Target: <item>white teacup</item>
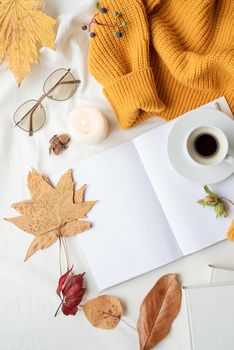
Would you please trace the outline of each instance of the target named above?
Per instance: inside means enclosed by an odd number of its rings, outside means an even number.
[[[233,165],[234,165],[234,159],[229,153],[229,145],[228,140],[226,136],[223,131],[216,127],[212,126],[204,126],[193,129],[189,134],[186,141],[186,148],[187,154],[190,159],[198,164],[203,165],[217,165],[224,161]]]

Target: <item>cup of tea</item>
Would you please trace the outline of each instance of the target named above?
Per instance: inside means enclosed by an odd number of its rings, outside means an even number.
[[[186,148],[187,154],[190,159],[198,164],[203,165],[217,165],[224,161],[234,166],[234,157],[229,154],[229,145],[228,140],[226,136],[223,131],[218,128],[214,126],[204,126],[193,129],[190,133],[187,138],[186,143]]]

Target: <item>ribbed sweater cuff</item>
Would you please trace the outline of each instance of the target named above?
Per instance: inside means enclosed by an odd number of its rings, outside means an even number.
[[[128,128],[142,121],[151,115],[157,115],[166,108],[159,98],[157,92],[153,74],[151,68],[138,71],[127,74],[127,75],[104,88],[104,93],[108,99],[115,113],[120,124],[124,128]]]

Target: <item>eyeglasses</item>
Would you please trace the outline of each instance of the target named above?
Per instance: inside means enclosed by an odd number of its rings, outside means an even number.
[[[15,126],[19,127],[23,130],[29,133],[29,137],[33,135],[33,133],[41,129],[45,123],[46,119],[46,114],[43,106],[42,101],[47,97],[53,100],[60,101],[64,101],[72,97],[75,93],[77,89],[78,85],[81,81],[74,78],[69,69],[60,68],[49,75],[44,84],[43,87],[44,94],[37,100],[29,100],[22,104],[16,111],[13,118]]]

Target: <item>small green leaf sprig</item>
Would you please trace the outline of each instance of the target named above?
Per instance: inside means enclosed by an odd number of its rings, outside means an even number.
[[[219,197],[215,192],[211,191],[207,185],[206,186],[205,184],[204,189],[207,195],[202,199],[198,201],[198,204],[202,205],[204,207],[213,207],[217,218],[226,217],[229,215],[228,208],[226,202],[228,202],[233,205],[234,205],[234,203],[230,200],[224,197]]]

